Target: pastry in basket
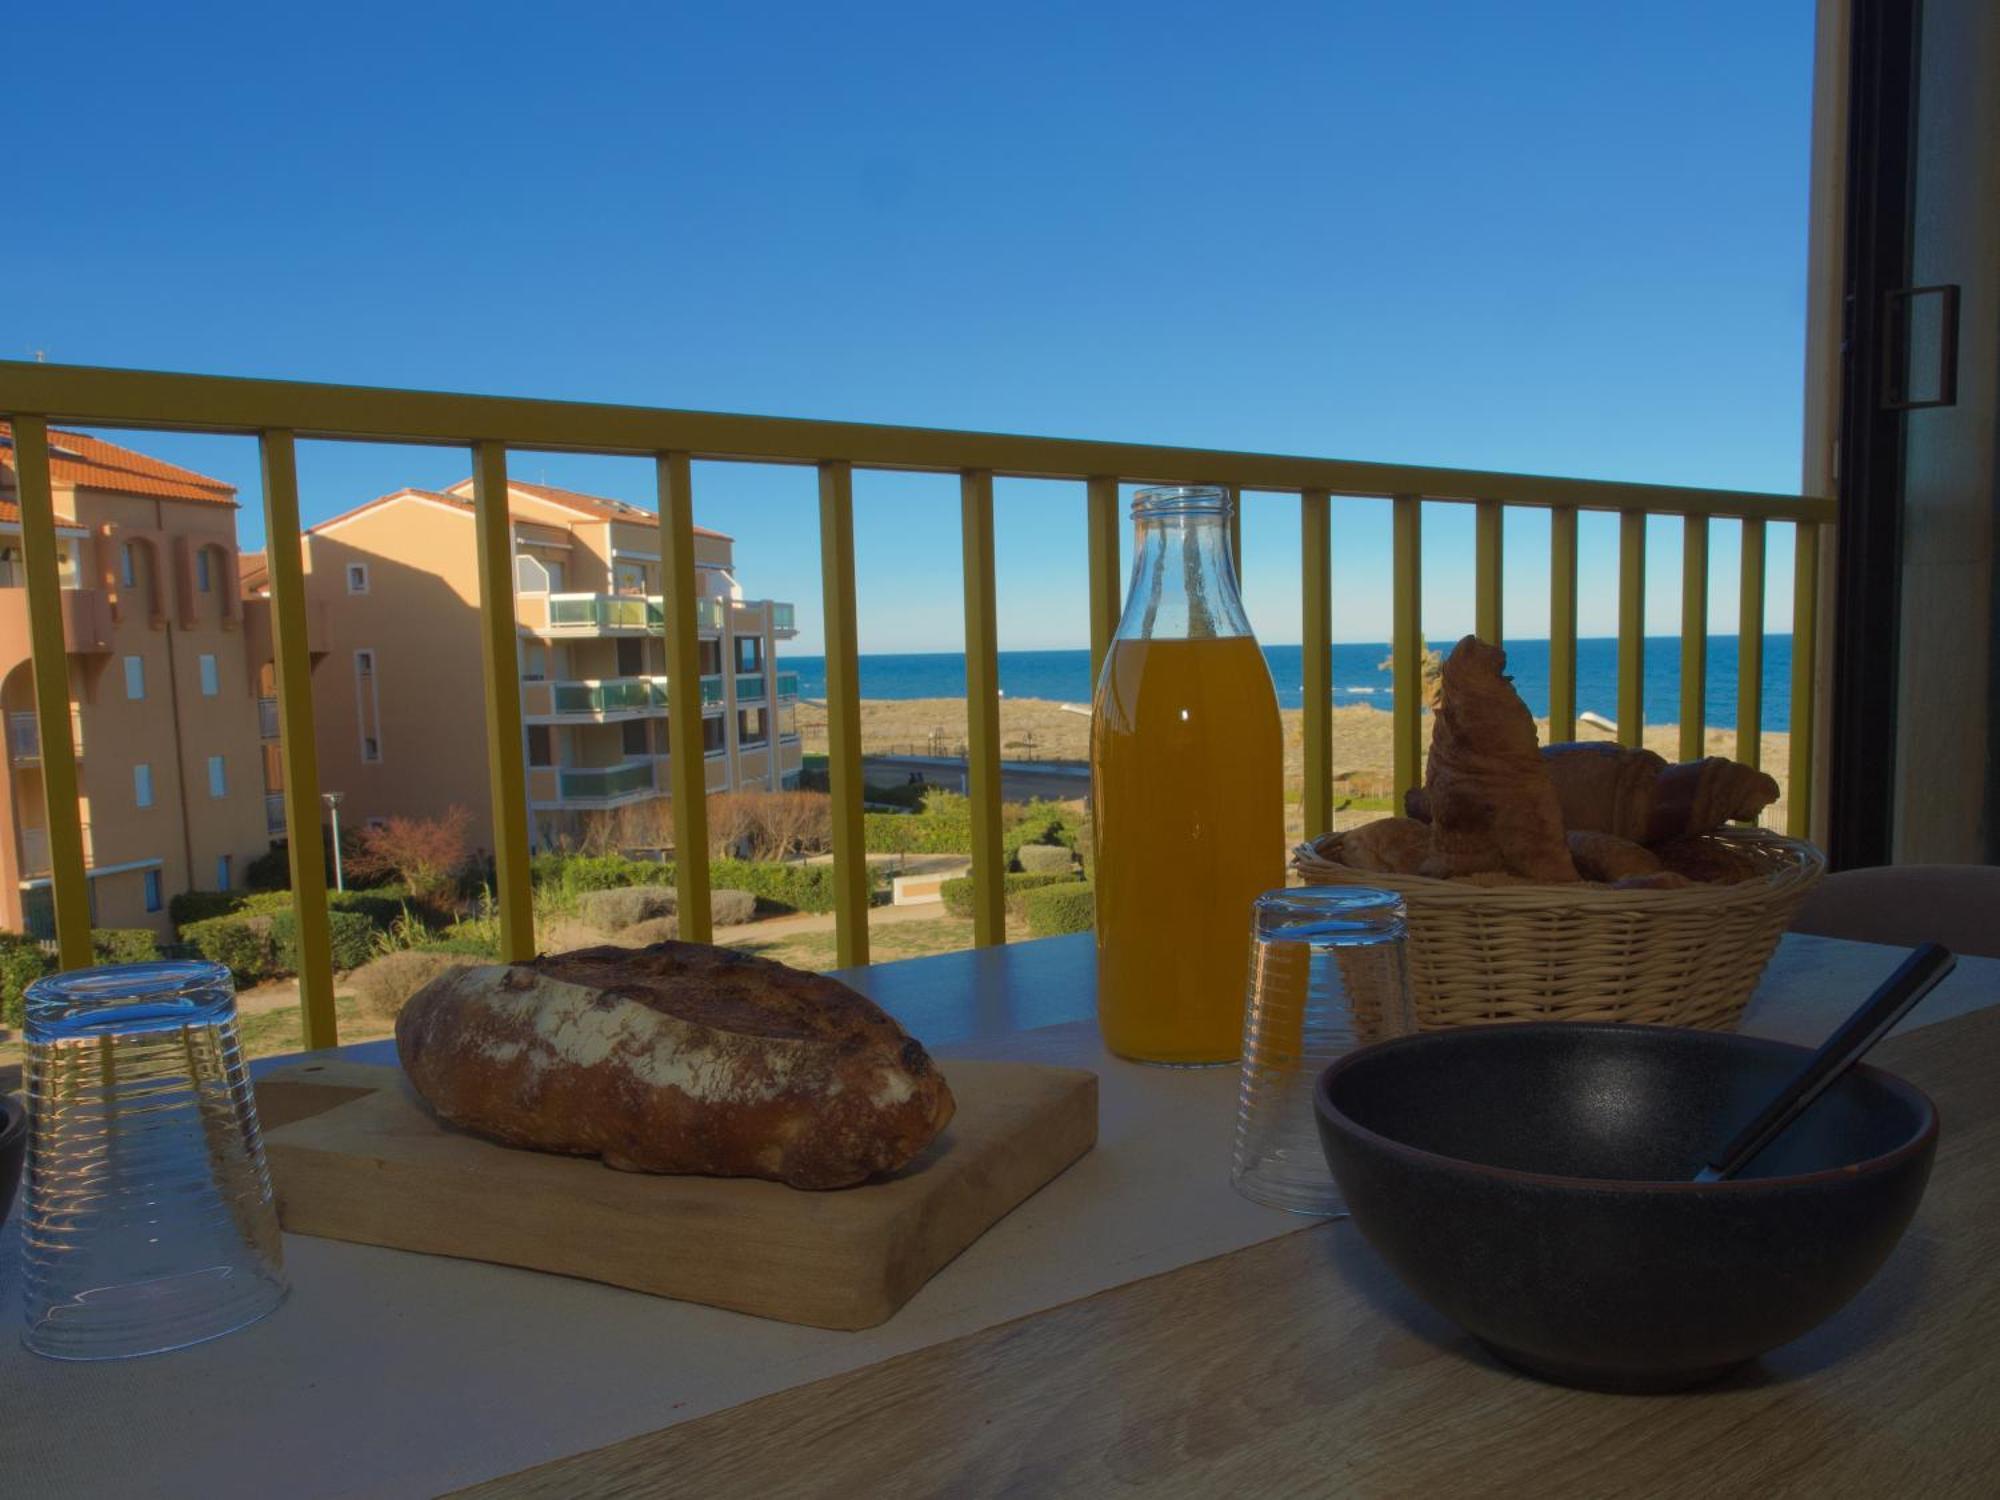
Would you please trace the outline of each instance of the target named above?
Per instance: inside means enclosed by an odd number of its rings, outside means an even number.
[[[1349,865],[1369,872],[1408,875],[1418,874],[1430,851],[1432,830],[1429,824],[1404,817],[1379,819],[1348,831],[1340,842],[1340,858]]]
[[[402,1067],[418,1093],[442,1119],[509,1145],[601,1158],[606,1165],[631,1171],[762,1177],[809,1189],[841,1188],[895,1170],[916,1157],[944,1129],[955,1109],[952,1093],[923,1047],[872,1002],[840,982],[736,951],[683,942],[663,942],[644,949],[591,948],[515,964],[466,967],[444,974],[409,999],[398,1018],[395,1035]]]
[[[1469,636],[1460,641],[1443,663],[1425,786],[1432,827],[1431,847],[1420,873],[1437,879],[1500,870],[1535,881],[1564,882],[1578,879],[1566,842],[1562,809],[1537,745],[1536,723],[1503,671],[1506,656],[1501,649]]]
[[[1741,850],[1721,840],[1704,836],[1691,836],[1670,840],[1656,846],[1654,850],[1665,870],[1681,875],[1694,882],[1718,884],[1732,884],[1757,877],[1762,872],[1758,864]]]
[[[1614,883],[1655,875],[1662,870],[1661,860],[1653,851],[1629,839],[1602,832],[1573,830],[1567,834],[1567,844],[1579,875],[1586,880]]]

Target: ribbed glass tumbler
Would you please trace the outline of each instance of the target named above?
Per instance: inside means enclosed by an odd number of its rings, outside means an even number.
[[[1319,1143],[1313,1100],[1317,1078],[1327,1065],[1359,1046],[1415,1031],[1414,1014],[1407,973],[1404,902],[1392,892],[1357,887],[1321,886],[1268,892],[1255,902],[1232,1182],[1241,1195],[1262,1204],[1308,1215],[1337,1215],[1345,1212]]]
[[[27,1087],[30,1133],[23,1225],[25,1345],[44,1356],[77,1360],[122,1358],[185,1347],[241,1328],[273,1310],[286,1294],[281,1241],[250,1083],[239,1046],[233,989],[226,968],[202,962],[162,962],[73,971],[38,980],[26,993]]]

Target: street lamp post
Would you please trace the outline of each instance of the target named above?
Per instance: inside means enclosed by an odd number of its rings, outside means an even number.
[[[332,823],[332,856],[336,890],[344,892],[339,817],[338,809],[344,793],[336,791],[322,793],[323,799],[330,811]]]

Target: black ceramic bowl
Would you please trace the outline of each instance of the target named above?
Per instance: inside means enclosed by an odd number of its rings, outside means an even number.
[[[1807,1332],[1856,1295],[1895,1247],[1921,1199],[1935,1151],[1938,1124],[1933,1104],[1918,1088],[1873,1067],[1852,1069],[1736,1180],[1705,1185],[1688,1180],[1789,1079],[1809,1055],[1805,1049],[1731,1034],[1625,1024],[1541,1023],[1451,1029],[1388,1041],[1355,1052],[1325,1070],[1315,1092],[1320,1135],[1333,1173],[1360,1232],[1414,1291],[1514,1365],[1562,1383],[1622,1391],[1668,1390],[1699,1384]]]
[[[27,1142],[27,1117],[22,1101],[10,1094],[0,1093],[0,1224],[5,1222],[11,1209],[23,1169]]]

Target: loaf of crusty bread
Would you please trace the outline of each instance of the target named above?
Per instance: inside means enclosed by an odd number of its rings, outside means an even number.
[[[446,1121],[510,1145],[602,1158],[608,1166],[634,1171],[762,1177],[809,1189],[841,1188],[896,1169],[917,1156],[953,1117],[953,1095],[923,1047],[869,1000],[838,981],[732,950],[665,941],[645,949],[592,948],[518,964],[464,967],[440,976],[406,1002],[395,1033],[402,1067],[419,1095]]]

